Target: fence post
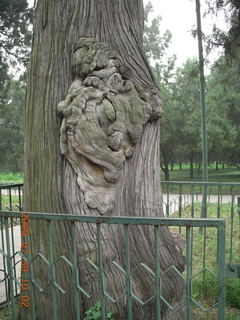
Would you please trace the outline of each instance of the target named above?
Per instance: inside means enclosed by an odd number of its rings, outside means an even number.
[[[225,240],[226,234],[226,222],[222,221],[221,225],[218,228],[218,248],[217,246],[218,254],[218,278],[219,288],[218,309],[218,320],[225,320],[225,301],[226,297],[225,288],[225,272],[226,272],[225,268],[226,264],[225,257],[225,244],[226,238]]]
[[[14,293],[13,280],[13,271],[11,258],[10,239],[9,233],[8,222],[9,218],[5,216],[4,220],[5,224],[6,240],[7,258],[6,256],[7,264],[7,268],[9,281],[11,305],[12,315],[12,319],[14,320],[18,319],[16,317],[16,310]]]

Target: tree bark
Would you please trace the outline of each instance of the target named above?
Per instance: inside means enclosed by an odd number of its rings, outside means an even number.
[[[159,118],[162,111],[162,102],[144,53],[142,44],[143,16],[142,0],[91,1],[87,0],[39,0],[37,3],[31,63],[29,74],[26,108],[25,149],[24,210],[26,211],[65,213],[74,213],[83,215],[154,216],[163,216],[160,177],[159,126]],[[134,268],[133,291],[145,301],[153,294],[154,287],[153,278],[140,267],[140,263],[144,263],[154,270],[154,250],[153,231],[146,227],[134,227],[130,231],[131,259]],[[123,232],[121,228],[102,227],[106,284],[107,290],[111,296],[118,297],[124,294],[125,278],[110,262],[114,260],[124,267]],[[89,225],[78,225],[78,246],[81,282],[87,292],[97,292],[96,275],[85,262],[86,257],[93,260],[96,252],[96,229]],[[45,263],[38,257],[32,264],[35,280],[45,288],[44,295],[35,289],[38,319],[51,319],[51,307],[50,290],[47,286],[48,271]],[[173,265],[181,272],[184,267],[182,249],[167,228],[161,228],[161,268],[163,272]],[[184,284],[177,272],[172,270],[165,272],[162,293],[168,301],[178,301],[182,298]],[[70,259],[70,231],[67,223],[54,224],[54,252],[56,256],[64,255]],[[33,257],[40,251],[49,259],[46,222],[32,223],[31,248]],[[66,295],[58,293],[57,302],[58,319],[74,319],[74,301],[70,289]],[[142,307],[137,302],[133,303],[134,319],[154,319],[154,300]],[[60,260],[56,273],[57,281],[63,288],[69,288],[71,271],[67,264]],[[115,304],[107,305],[116,315],[116,319],[126,319],[126,305],[122,298]],[[97,294],[93,294],[91,300],[81,295],[81,303],[84,311],[100,299]],[[30,319],[30,311],[21,309],[19,319]],[[177,311],[176,319],[184,319],[184,307]],[[163,303],[161,315],[166,315],[167,307]]]

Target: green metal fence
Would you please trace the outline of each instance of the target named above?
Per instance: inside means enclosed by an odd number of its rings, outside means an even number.
[[[6,185],[0,185],[0,210],[7,210],[11,211],[15,210],[16,211],[20,210],[21,212],[23,205],[22,199],[23,189],[23,184],[14,184],[8,185],[10,184]]]
[[[12,210],[18,211],[22,210],[23,203],[22,199],[23,191],[23,184],[10,184],[5,185],[0,185],[0,210],[14,211]],[[20,234],[19,219],[11,219],[8,225],[9,234],[10,240],[10,248],[12,264],[13,267],[12,272],[15,278],[17,277],[17,271],[20,265],[20,258],[17,254],[18,250],[20,249],[15,246],[20,242]],[[0,259],[0,308],[1,308],[8,304],[10,300],[11,294],[9,276],[7,266],[7,261],[5,256],[1,254]],[[0,249],[5,253],[7,246],[6,239],[4,231],[4,223],[3,219],[0,219],[0,226],[1,230],[0,239]],[[13,289],[13,293],[16,297],[21,292],[19,286],[15,282]]]
[[[219,248],[219,227],[211,228],[207,223],[213,220],[218,224],[218,219],[225,219],[226,223],[225,238],[221,237],[222,245],[224,238],[225,248],[225,260],[221,265],[222,269],[221,279],[228,278],[240,278],[240,198],[240,183],[218,183],[186,182],[162,182],[163,194],[163,208],[167,219],[170,230],[176,234],[180,232],[186,241],[184,255],[189,257],[189,249],[191,253],[191,275],[186,272],[190,270],[186,264],[186,270],[182,275],[186,282],[186,287],[190,282],[192,292],[189,300],[193,311],[202,310],[203,314],[199,319],[208,319],[207,314],[212,319],[217,319],[216,312],[219,291],[209,304],[199,292],[204,288],[208,290],[207,285],[219,286],[218,262],[216,259]],[[19,210],[22,206],[22,184],[11,186],[0,186],[0,209],[5,210],[4,217],[9,216],[6,229],[6,218],[1,217],[0,258],[0,308],[12,301],[12,296],[17,297],[21,291],[18,280],[20,276],[19,269],[22,258],[18,244],[20,231],[18,213],[10,213],[9,210]],[[84,220],[92,217],[81,217],[74,220],[75,225],[82,223],[90,223],[95,224],[94,219],[92,222]],[[130,298],[131,278],[129,275],[126,284],[126,295]],[[48,215],[33,214],[32,219],[44,219],[49,224]],[[118,266],[125,274],[128,266],[128,271],[135,267],[131,265]],[[207,195],[206,205],[204,205],[202,197],[203,188]],[[10,247],[8,252],[6,233],[8,229]],[[156,218],[160,229],[165,220]],[[39,290],[32,279],[34,283],[31,287],[33,291]],[[151,218],[148,222],[144,218],[145,222],[154,228]],[[203,225],[200,219],[203,215],[203,206],[205,219]],[[132,220],[129,224],[133,224],[144,220]],[[160,308],[162,303],[169,303],[160,297]],[[190,230],[187,221],[199,221],[190,225]],[[131,300],[136,301],[137,297],[132,293]],[[12,274],[9,268],[9,256],[11,261]],[[168,304],[170,310],[178,307]],[[113,221],[107,220],[110,228]],[[105,291],[105,299],[109,300],[109,297]],[[122,228],[126,224],[124,219]],[[73,264],[70,260],[71,268],[73,268]],[[77,294],[84,294],[81,290]],[[140,298],[139,303],[144,305]],[[66,219],[71,219],[69,214]],[[100,220],[100,226],[104,220]],[[98,271],[98,265],[94,266]],[[49,275],[51,269],[49,264]],[[187,245],[189,240],[191,245]],[[219,317],[222,312],[220,309]],[[61,215],[61,219],[65,216]],[[39,253],[41,257],[43,253]]]
[[[57,266],[56,262],[59,258],[63,259],[71,268],[72,275],[71,280],[71,287],[74,293],[75,299],[75,319],[80,319],[81,307],[79,297],[80,294],[90,297],[91,293],[86,293],[79,279],[79,275],[82,272],[81,267],[77,262],[77,242],[76,231],[79,224],[93,224],[96,228],[97,250],[97,263],[88,261],[96,270],[98,281],[98,299],[101,305],[101,320],[106,319],[105,304],[110,301],[113,303],[116,302],[105,289],[105,266],[103,261],[104,253],[101,237],[101,230],[106,223],[110,228],[113,224],[124,228],[124,247],[125,265],[117,267],[123,271],[125,277],[126,319],[130,320],[135,318],[132,312],[132,303],[136,302],[143,306],[146,303],[136,296],[133,289],[133,271],[136,266],[132,265],[131,254],[131,250],[133,250],[129,241],[129,235],[131,232],[131,227],[135,225],[151,228],[154,235],[155,243],[155,267],[152,271],[145,263],[143,266],[147,272],[151,273],[155,283],[154,290],[147,302],[152,301],[155,305],[155,320],[161,319],[161,309],[164,303],[172,311],[177,310],[181,304],[185,304],[187,312],[186,319],[193,319],[192,314],[198,309],[204,310],[207,313],[216,308],[218,319],[225,319],[225,225],[225,221],[221,219],[197,219],[165,218],[101,217],[35,213],[29,213],[29,220],[44,220],[47,225],[47,234],[48,252],[39,252],[33,257],[29,254],[23,254],[20,250],[18,254],[21,258],[30,262],[30,266],[37,256],[41,257],[44,261],[48,270],[49,282],[47,286],[51,288],[52,320],[58,319],[58,312],[57,295],[60,291],[64,295],[64,291],[59,283],[57,283],[55,275]],[[185,280],[186,286],[186,290],[185,295],[177,305],[173,305],[164,298],[161,289],[163,283],[164,273],[168,270],[161,270],[160,251],[161,245],[160,234],[160,230],[163,226],[176,227],[185,230],[186,252],[185,250],[186,262],[186,270],[181,276]],[[20,282],[14,271],[13,253],[11,249],[11,219],[21,219],[21,212],[0,212],[0,216],[2,221],[1,230],[4,235],[6,245],[4,250],[0,250],[2,256],[6,262],[7,275],[12,312],[12,320],[17,318],[16,304],[21,297],[15,297],[14,286],[20,286]],[[192,250],[194,229],[200,227],[216,229],[217,235],[216,251],[211,253],[216,257],[216,268],[212,269],[207,266],[195,269],[193,265],[193,259]],[[217,283],[218,288],[216,298],[211,306],[205,308],[196,298],[193,293],[192,285],[196,278],[206,273],[206,272],[214,278]],[[62,256],[54,256],[54,252],[53,248],[55,239],[52,231],[54,223],[59,223],[63,221],[71,226],[71,258]],[[37,291],[44,295],[45,291],[36,281],[30,267],[28,277],[30,282],[29,291],[29,298],[31,301],[31,319],[37,319],[35,307],[34,292]],[[180,275],[180,273],[173,265],[171,268]],[[117,265],[116,261],[111,262]]]
[[[207,182],[172,182],[162,182],[163,192],[164,196],[163,203],[164,210],[167,217],[172,217],[197,218],[201,217],[214,219],[215,218],[222,218],[226,220],[227,230],[226,242],[227,274],[230,277],[240,278],[240,250],[237,248],[240,248],[240,183]],[[205,247],[207,241],[206,234],[206,230],[203,229],[203,237]],[[203,203],[203,189],[207,196],[206,203]],[[203,267],[205,262],[205,258],[203,258]],[[204,215],[203,212],[203,206],[204,208]]]

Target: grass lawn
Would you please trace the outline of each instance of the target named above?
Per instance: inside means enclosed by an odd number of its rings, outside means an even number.
[[[220,169],[217,171],[213,168],[209,168],[209,182],[219,182],[236,183],[240,183],[240,170],[233,168]],[[186,165],[182,170],[177,169],[170,171],[170,181],[175,181],[198,182],[202,182],[202,176],[197,174],[197,169],[194,169],[194,178],[191,179],[189,176],[189,169]],[[232,191],[236,195],[240,195],[240,187],[234,187],[233,191],[230,186],[222,186],[219,193],[226,195],[232,194]],[[175,185],[171,185],[169,189],[169,193],[173,193],[176,194],[180,192],[179,186]],[[218,194],[219,190],[218,187],[209,187],[208,190],[209,194]],[[182,186],[182,193],[191,194],[191,190],[190,186]],[[202,192],[201,187],[198,186],[194,188],[195,194],[201,194]],[[161,181],[165,182],[163,172],[161,172]],[[166,185],[163,184],[163,192],[166,193],[167,191]]]
[[[240,182],[240,170],[235,168],[230,168],[215,170],[216,169],[210,167],[208,171],[209,177],[209,181],[216,182]],[[170,170],[170,181],[202,181],[202,174],[198,175],[198,171],[195,167],[194,172],[194,178],[190,178],[189,167],[185,166],[181,171],[177,166],[175,170]],[[162,171],[161,172],[161,178],[163,182],[164,180],[164,175]]]
[[[10,306],[7,306],[2,309],[0,309],[0,320],[12,320],[12,314]],[[16,307],[17,311],[19,307],[18,306],[17,304]]]
[[[203,270],[205,266],[212,272],[216,274],[218,273],[216,260],[217,254],[217,232],[216,228],[206,228],[201,234],[198,228],[193,228],[193,239],[192,268],[193,276],[202,270],[202,272],[193,278],[192,283],[192,297],[206,309],[215,304],[217,300],[218,290],[218,281],[208,270]],[[237,212],[238,208],[235,205],[233,217],[231,217],[231,206],[228,204],[221,204],[221,218],[226,219],[226,262],[229,263],[231,254],[233,264],[240,263],[240,218]],[[240,319],[240,279],[226,279],[226,302],[227,306],[226,311],[226,320],[235,320]],[[194,306],[193,311],[195,315],[195,319],[204,320],[212,320],[217,319],[216,308],[206,313],[202,311],[198,308]],[[215,204],[208,204],[208,218],[216,218],[217,208]],[[189,205],[183,209],[182,216],[186,218],[191,217],[191,209]],[[200,208],[199,204],[195,204],[195,217],[200,217]],[[175,227],[171,227],[172,232],[179,232],[179,229]],[[185,228],[182,228],[181,233],[184,239],[185,237]],[[171,217],[177,217],[178,213],[171,215]],[[233,219],[232,228],[231,225],[231,219]],[[231,233],[233,241],[231,245]],[[184,250],[184,254],[186,257],[186,253]]]
[[[0,185],[11,184],[19,183],[23,183],[23,173],[0,173]]]
[[[11,204],[10,201],[9,196],[5,195],[2,195],[1,200],[1,204],[0,206],[3,211],[8,210],[15,211],[19,211],[19,197],[17,196],[12,195],[11,200]]]

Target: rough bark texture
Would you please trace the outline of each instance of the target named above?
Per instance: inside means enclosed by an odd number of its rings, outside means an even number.
[[[99,214],[112,214],[115,204],[117,187],[125,161],[133,155],[134,147],[142,135],[143,127],[149,119],[152,112],[148,92],[143,87],[123,78],[121,71],[124,66],[120,56],[111,51],[107,44],[95,41],[91,38],[81,38],[77,43],[73,59],[73,71],[75,78],[69,89],[65,100],[58,105],[58,109],[63,118],[61,129],[61,152],[71,164],[78,178],[77,182],[84,195],[85,202],[89,208],[98,210]]]
[[[143,19],[143,11],[142,0],[118,0],[114,1],[102,0],[38,0],[34,30],[34,37],[27,97],[25,154],[25,187],[24,200],[25,210],[45,212],[65,212],[86,215],[96,215],[103,214],[125,216],[163,216],[160,180],[159,128],[158,119],[161,113],[162,103],[144,54],[142,43]],[[145,301],[153,295],[153,277],[141,267],[139,263],[144,263],[154,270],[154,246],[152,229],[145,227],[133,227],[130,233],[131,261],[134,269],[133,282],[133,292]],[[168,270],[163,276],[162,294],[168,302],[180,300],[183,292],[183,282],[176,271],[167,269],[174,265],[178,270],[183,271],[184,260],[179,242],[166,228],[161,228],[161,265],[162,271]],[[107,291],[115,298],[124,294],[125,280],[123,275],[110,261],[115,261],[124,268],[123,229],[102,227],[102,239],[104,246],[104,260]],[[81,266],[81,285],[89,292],[96,292],[97,288],[96,275],[84,259],[89,258],[96,263],[96,231],[93,226],[79,225],[78,241],[79,259]],[[54,226],[55,254],[69,257],[70,235],[68,227],[64,223]],[[46,240],[46,225],[42,223],[35,224],[31,239],[32,253],[40,251],[48,256]],[[58,295],[58,314],[60,320],[74,319],[73,299],[70,292]],[[50,289],[46,288],[44,294],[36,293],[38,319],[51,319]],[[154,319],[154,299],[143,307],[134,302],[134,320]],[[69,287],[71,272],[65,263],[58,262],[57,281],[65,288]],[[33,264],[34,275],[40,284],[48,284],[46,266],[39,258]],[[114,311],[117,319],[126,320],[126,309],[124,299],[120,299],[115,305],[109,304],[108,308]],[[93,294],[92,299],[81,298],[83,308],[89,308],[98,298],[97,294]],[[175,318],[184,319],[183,307],[179,309]],[[20,319],[27,319],[27,314],[21,309]],[[166,314],[166,304],[161,311]]]

